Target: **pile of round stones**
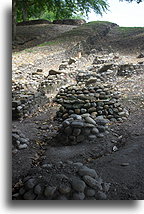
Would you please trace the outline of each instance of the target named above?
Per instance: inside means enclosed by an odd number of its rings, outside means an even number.
[[[45,164],[42,166],[43,176],[39,175],[30,176],[26,177],[22,180],[20,185],[17,189],[13,194],[13,199],[16,200],[106,200],[108,191],[110,187],[110,183],[106,183],[98,176],[96,171],[86,166],[79,162],[74,163],[70,161],[70,163],[63,162],[52,164]]]
[[[122,64],[118,66],[117,75],[120,76],[130,76],[134,74],[143,74],[144,70],[144,65],[134,64]]]
[[[94,86],[86,86],[82,88],[81,86],[70,86],[65,88],[61,88],[55,99],[56,102],[62,105],[57,113],[57,116],[63,119],[63,120],[67,118],[72,114],[76,114],[80,115],[83,114],[88,113],[94,118],[97,116],[102,116],[114,122],[118,121],[122,121],[127,118],[128,114],[128,112],[124,109],[122,107],[119,101],[119,92],[113,90],[112,86],[110,85],[105,84],[101,85],[102,84],[98,84]]]
[[[12,146],[13,152],[17,152],[17,150],[26,149],[28,147],[29,143],[29,139],[25,137],[25,136],[20,130],[14,129],[12,131]]]
[[[83,142],[83,143],[86,142],[94,141],[96,144],[97,140],[95,139],[104,137],[106,133],[110,133],[108,131],[108,125],[107,127],[108,120],[104,119],[103,116],[99,116],[94,120],[88,113],[80,116],[81,115],[72,114],[68,119],[64,120],[61,127],[60,128],[60,134],[58,138],[59,139],[61,140],[62,144],[67,145],[74,145]]]
[[[49,100],[45,95],[44,93],[38,91],[34,93],[23,90],[24,91],[20,90],[22,91],[14,91],[12,94],[12,116],[13,120],[19,119],[27,116],[32,113],[34,113],[37,109],[37,108],[46,103],[50,101]]]

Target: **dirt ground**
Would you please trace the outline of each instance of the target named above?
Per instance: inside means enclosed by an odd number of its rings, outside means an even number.
[[[30,141],[28,149],[20,150],[16,153],[13,153],[13,161],[12,165],[13,177],[13,186],[22,178],[29,175],[33,167],[34,168],[40,167],[45,163],[60,161],[66,161],[81,162],[94,169],[97,171],[104,181],[111,183],[111,187],[108,193],[108,200],[139,200],[144,199],[144,169],[143,165],[144,161],[144,83],[144,74],[139,75],[126,78],[124,77],[117,82],[117,87],[122,93],[121,103],[123,104],[130,113],[130,114],[126,122],[120,123],[110,124],[110,131],[106,138],[100,139],[97,145],[93,144],[86,144],[82,143],[74,146],[62,146],[55,137],[57,133],[59,122],[54,119],[59,106],[52,102],[47,104],[34,114],[20,121],[12,121],[12,127],[21,130]],[[137,37],[138,42],[134,43],[136,38],[133,34],[130,39],[126,38],[123,41],[121,36],[113,31],[108,34],[103,44],[108,42],[114,47],[116,52],[120,49],[119,53],[124,56],[125,61],[135,63],[144,59],[138,59],[136,54],[140,51],[139,47],[143,49],[142,44],[144,37],[143,35]],[[49,50],[44,47],[37,48],[35,52],[22,52],[19,56],[15,54],[13,56],[13,63],[22,63],[27,57],[26,64],[31,59],[27,56],[32,56],[33,63],[36,63],[37,57],[41,57],[44,62],[45,57]],[[15,50],[21,50],[30,47],[28,42],[17,46]],[[60,34],[66,30],[70,30],[72,26],[67,27],[61,26],[59,32]],[[118,147],[116,151],[113,150],[114,146]],[[111,38],[115,35],[115,38],[112,42]],[[133,53],[130,51],[136,49]],[[21,32],[20,26],[18,31]],[[41,43],[46,41],[42,40]],[[102,146],[104,143],[106,146]],[[127,53],[129,49],[129,54]]]

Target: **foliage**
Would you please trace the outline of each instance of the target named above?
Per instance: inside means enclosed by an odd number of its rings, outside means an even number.
[[[77,16],[77,14],[86,15],[93,9],[97,14],[101,14],[107,10],[108,8],[107,0],[40,0],[42,1],[34,0],[17,0],[17,21],[22,21],[24,12],[26,13],[28,19],[35,17],[39,18],[43,15],[49,14],[50,19],[60,19],[71,18]]]

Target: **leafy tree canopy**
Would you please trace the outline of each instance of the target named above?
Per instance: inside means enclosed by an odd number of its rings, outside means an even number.
[[[28,19],[44,17],[43,16],[45,13],[45,17],[49,17],[50,20],[56,19],[60,19],[71,18],[78,14],[78,13],[82,15],[88,15],[92,8],[93,9],[95,13],[103,15],[102,14],[102,13],[107,11],[109,6],[107,0],[16,0],[17,10],[17,21],[20,21]],[[121,1],[134,2],[134,1],[138,3],[142,2],[144,0],[119,0]]]
[[[17,0],[17,18],[18,20],[22,20],[23,18],[23,14],[24,12],[27,16],[27,20],[28,19],[32,17],[36,17],[39,18],[45,11],[50,12],[52,12],[55,16],[56,20],[57,19],[71,18],[73,15],[78,13],[79,12],[84,15],[85,14],[87,15],[90,11],[92,8],[97,14],[101,14],[104,12],[108,9],[108,5],[107,0]]]

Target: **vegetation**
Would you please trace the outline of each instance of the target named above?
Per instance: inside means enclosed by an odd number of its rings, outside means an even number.
[[[102,14],[102,13],[107,11],[109,6],[107,2],[107,0],[13,0],[12,3],[12,28],[13,40],[15,39],[16,31],[16,22],[24,21],[32,19],[40,18],[44,18],[49,20],[52,21],[55,19],[78,18],[80,18],[86,15],[87,16],[90,11],[94,10],[95,13],[103,15]],[[130,2],[135,1],[138,3],[142,2],[144,0],[119,0],[122,1],[126,1]]]

